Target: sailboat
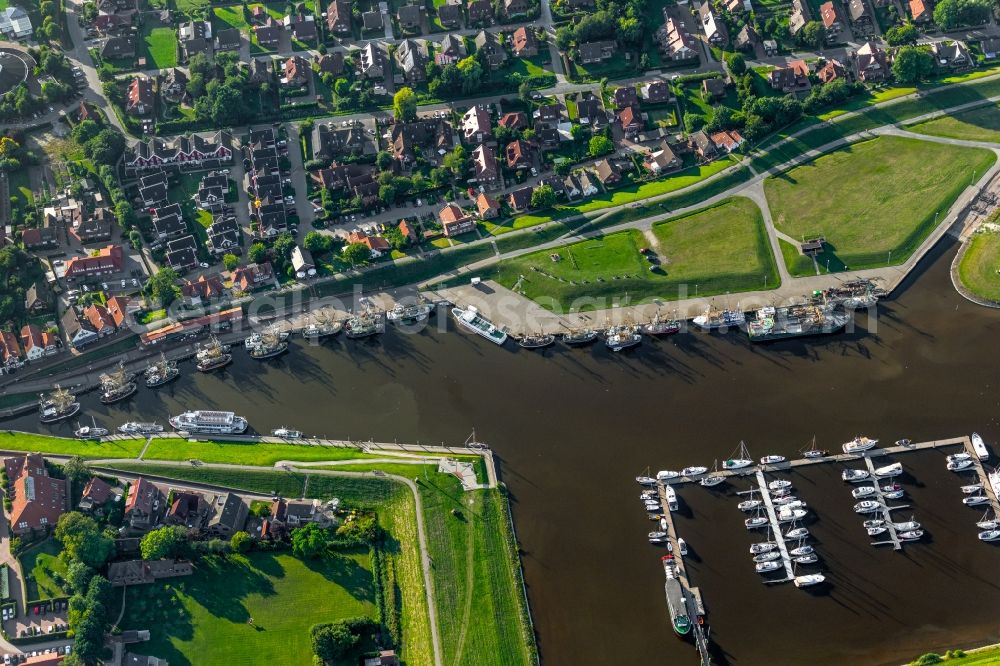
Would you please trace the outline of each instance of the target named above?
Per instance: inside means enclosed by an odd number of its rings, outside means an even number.
[[[980,521],[976,523],[977,527],[981,530],[991,530],[1000,528],[1000,521],[994,513],[992,518],[990,517],[992,510],[987,510]]]
[[[734,470],[748,467],[754,464],[754,462],[750,455],[744,441],[741,441],[737,449],[730,458],[723,461],[723,468],[726,470]]]
[[[828,454],[828,450],[822,450],[817,447],[816,438],[814,435],[810,447],[802,451],[803,457],[807,459],[816,459],[824,457]]]
[[[81,426],[78,422],[78,428],[74,431],[74,435],[79,439],[88,440],[99,440],[110,433],[107,429],[98,427],[96,425],[96,420],[92,416],[92,426]]]
[[[699,484],[704,487],[712,487],[724,482],[724,477],[717,475],[718,469],[718,461],[716,460],[713,466],[712,473],[711,473],[699,480]]]
[[[643,486],[652,486],[656,485],[656,479],[650,476],[650,470],[648,466],[644,471],[644,472],[636,477],[636,482]]]

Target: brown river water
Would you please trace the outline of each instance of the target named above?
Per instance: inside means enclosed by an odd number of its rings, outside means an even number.
[[[698,663],[693,644],[676,639],[668,622],[659,552],[645,542],[652,525],[642,510],[634,477],[643,471],[714,463],[745,440],[755,458],[770,452],[793,456],[815,435],[821,447],[833,449],[859,432],[890,442],[905,436],[921,442],[979,431],[989,444],[999,443],[997,350],[1000,339],[1000,313],[967,303],[951,287],[947,271],[956,247],[947,244],[930,254],[893,297],[880,304],[877,332],[858,331],[830,337],[752,347],[740,334],[683,334],[615,356],[603,349],[526,351],[509,344],[504,350],[464,333],[429,330],[412,336],[390,332],[374,343],[336,339],[316,348],[299,346],[278,360],[258,364],[238,349],[236,362],[221,375],[201,375],[187,362],[182,379],[156,393],[144,389],[130,402],[110,408],[85,395],[83,413],[110,427],[130,419],[159,420],[184,409],[217,408],[244,414],[260,433],[284,425],[324,437],[460,444],[473,430],[496,451],[511,497],[542,660],[548,664]],[[975,523],[983,512],[961,505],[960,478],[944,470],[944,451],[903,454],[908,509],[897,514],[902,521],[912,512],[930,534],[928,539],[901,552],[870,547],[838,465],[813,466],[792,476],[801,497],[814,509],[810,529],[830,585],[813,594],[786,584],[766,587],[754,571],[746,547],[754,540],[743,527],[733,486],[715,493],[696,486],[681,488],[677,530],[691,544],[688,572],[705,597],[716,664],[897,664],[930,650],[1000,641],[1000,585],[996,574],[1000,549],[977,541]],[[35,416],[9,421],[10,427],[39,430]],[[67,434],[74,425],[64,423],[53,431]]]

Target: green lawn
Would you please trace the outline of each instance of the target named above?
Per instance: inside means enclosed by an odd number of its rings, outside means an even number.
[[[830,255],[852,269],[898,264],[906,260],[933,229],[937,212],[942,218],[961,191],[993,164],[996,156],[988,150],[964,148],[898,137],[882,137],[838,150],[765,181],[765,190],[776,227],[795,239],[822,236],[826,238]]]
[[[158,27],[152,29],[147,33],[144,29],[142,38],[143,50],[147,60],[147,69],[162,69],[177,66],[177,47],[178,43],[175,29],[167,27]]]
[[[959,274],[962,284],[977,296],[994,301],[1000,302],[1000,254],[1000,233],[994,232],[976,233],[972,238],[959,266]]]
[[[241,5],[234,5],[223,7],[214,7],[212,20],[213,24],[213,30],[217,30],[229,28],[237,28],[244,32],[249,32],[249,26],[246,19]]]
[[[371,562],[368,550],[332,555],[320,560],[303,561],[289,554],[259,552],[222,558],[205,558],[198,562],[194,575],[157,584],[129,587],[126,593],[123,629],[152,629],[152,641],[135,646],[135,652],[153,654],[176,665],[283,664],[312,664],[312,651],[309,630],[314,624],[358,616],[374,617],[376,613]]]
[[[157,321],[161,320],[167,317],[167,313],[166,309],[155,309],[157,310],[146,311],[139,316],[137,318],[138,323],[145,325]]]
[[[279,460],[310,461],[361,459],[376,457],[351,448],[294,444],[251,443],[237,442],[206,442],[172,439],[154,439],[143,458],[153,460],[180,460],[195,459],[208,463],[239,464],[261,466],[270,466]]]
[[[87,458],[119,458],[136,457],[141,451],[146,441],[138,439],[118,440],[107,442],[94,442],[40,435],[4,432],[0,432],[0,450],[25,451],[39,451],[52,454],[77,455]]]
[[[26,574],[27,602],[55,598],[67,597],[70,593],[68,589],[64,587],[67,570],[66,565],[58,556],[62,549],[62,543],[51,537],[20,555],[22,569]]]
[[[964,140],[1000,142],[1000,107],[993,104],[962,112],[953,116],[945,116],[908,127],[912,131],[930,135]]]
[[[18,169],[7,173],[9,180],[8,184],[11,198],[11,206],[18,207],[33,205],[34,201],[34,196],[30,184],[29,169]]]
[[[942,663],[951,666],[983,666],[1000,664],[1000,646],[990,646],[966,652],[959,650],[949,651],[942,655],[930,653],[910,662],[911,666],[922,666],[931,664]]]
[[[210,0],[175,0],[174,5],[177,11],[189,17],[196,15],[202,15],[206,9],[210,6]]]
[[[652,232],[656,242],[638,230],[628,230],[567,245],[555,250],[544,250],[502,262],[496,270],[498,281],[510,288],[523,276],[520,287],[528,297],[540,301],[544,307],[574,311],[606,308],[627,296],[630,303],[654,297],[670,300],[688,297],[696,292],[702,296],[777,287],[778,281],[775,263],[766,236],[760,212],[750,200],[734,198],[712,207],[654,225]],[[660,273],[651,272],[647,261],[638,251],[650,246],[663,260]],[[554,253],[560,257],[558,261],[551,260]]]

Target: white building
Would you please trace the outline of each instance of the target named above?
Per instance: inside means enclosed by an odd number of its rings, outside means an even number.
[[[33,29],[29,18],[26,12],[22,8],[16,7],[9,7],[0,12],[0,32],[9,37],[20,39],[28,37],[32,35]]]

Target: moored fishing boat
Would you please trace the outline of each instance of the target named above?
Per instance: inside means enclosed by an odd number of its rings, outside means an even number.
[[[361,339],[375,336],[384,333],[385,329],[385,314],[381,311],[366,308],[350,317],[344,326],[345,335],[350,339]]]
[[[851,317],[848,313],[837,310],[833,303],[806,303],[780,307],[766,306],[752,314],[746,322],[748,337],[753,342],[765,342],[807,336],[836,333],[843,329]]]
[[[741,311],[727,309],[720,311],[711,306],[709,306],[704,313],[693,318],[692,323],[700,328],[705,330],[726,329],[733,327],[739,328],[744,326],[746,322],[746,315]]]
[[[386,313],[386,318],[390,321],[397,324],[415,324],[427,320],[435,307],[431,303],[418,302],[420,303],[406,304],[400,303],[396,304],[394,308]]]
[[[523,336],[517,341],[519,346],[526,349],[539,349],[554,345],[556,337],[551,334],[529,334]]]
[[[284,427],[280,427],[271,431],[272,436],[279,437],[285,439],[300,439],[302,436],[302,431],[291,429]]]
[[[222,344],[214,335],[207,344],[196,352],[196,370],[203,372],[209,372],[227,366],[232,360],[232,355],[228,352],[228,348]]]
[[[578,330],[573,330],[567,333],[562,334],[561,338],[564,343],[569,346],[582,346],[591,344],[597,341],[600,335],[599,331],[595,329],[580,329]]]
[[[128,422],[118,427],[119,432],[126,434],[151,434],[158,433],[163,431],[163,426],[156,423]]]
[[[148,365],[144,373],[144,382],[147,388],[156,388],[164,385],[179,377],[180,371],[177,366],[176,362],[166,360],[165,354],[161,353],[160,360],[155,363]]]
[[[643,333],[652,337],[657,337],[675,334],[680,331],[680,322],[675,319],[662,319],[658,310],[652,321],[642,326]]]
[[[608,329],[606,335],[605,344],[607,348],[613,352],[619,352],[639,345],[642,341],[642,336],[634,331],[633,327],[629,326],[618,326]]]
[[[112,373],[102,374],[99,379],[101,386],[100,402],[103,404],[113,404],[124,400],[130,397],[136,393],[138,387],[136,382],[131,380],[125,371],[123,366],[120,366],[118,370]]]
[[[343,322],[337,320],[325,310],[318,310],[312,313],[312,322],[302,329],[301,333],[304,338],[308,340],[316,341],[337,335],[343,328]]]
[[[281,335],[277,331],[270,330],[259,333],[253,345],[248,347],[248,352],[251,358],[258,360],[264,360],[276,357],[288,351],[289,347],[289,343],[281,338]]]
[[[80,403],[75,401],[75,396],[57,384],[51,394],[41,396],[39,403],[40,414],[39,419],[41,423],[52,423],[73,417],[80,411]]]

